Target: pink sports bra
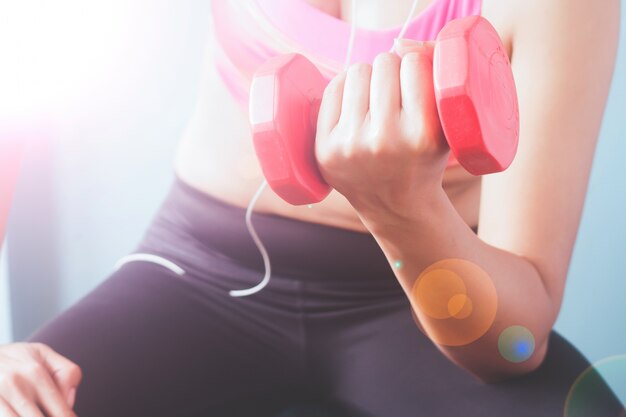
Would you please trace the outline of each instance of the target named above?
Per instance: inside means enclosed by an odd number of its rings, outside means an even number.
[[[252,77],[257,68],[269,58],[283,53],[298,52],[311,60],[328,80],[342,70],[348,47],[351,24],[325,13],[304,0],[211,0],[213,30],[215,35],[214,53],[217,69],[226,86],[244,111],[248,112],[248,94]],[[471,15],[478,15],[481,11],[481,0],[434,0],[429,6],[411,20],[403,37],[418,40],[434,40],[445,24],[452,20]],[[352,51],[351,62],[363,62],[372,63],[376,55],[389,50],[401,29],[401,25],[390,29],[375,30],[357,27]]]

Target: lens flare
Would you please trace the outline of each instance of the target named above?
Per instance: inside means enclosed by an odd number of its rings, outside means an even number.
[[[451,270],[445,269],[433,269],[423,274],[416,284],[414,294],[419,305],[422,311],[431,318],[440,319],[446,319],[455,315],[450,312],[450,304],[453,299],[462,299],[464,304],[467,297],[467,291],[463,279]],[[461,304],[460,309],[456,306],[459,311],[463,306]]]
[[[0,26],[0,55],[2,59],[2,68],[0,80],[0,119],[5,118],[14,126],[29,125],[38,120],[67,120],[69,114],[82,114],[85,101],[90,99],[96,91],[102,94],[101,85],[108,83],[112,91],[119,81],[113,77],[126,63],[123,58],[135,27],[134,20],[146,14],[130,2],[92,2],[77,0],[58,0],[53,2],[37,0],[0,1],[0,15],[2,19]]]
[[[450,298],[448,305],[448,311],[452,317],[459,319],[463,319],[469,317],[472,311],[472,301],[464,294],[457,294]]]
[[[564,411],[564,417],[582,417],[602,415],[620,417],[625,416],[626,392],[626,355],[619,355],[606,358],[595,363],[584,371],[576,380],[570,390],[566,399]]]
[[[523,362],[530,358],[534,352],[535,348],[535,340],[533,334],[524,326],[515,325],[507,328],[502,331],[498,340],[498,349],[503,358],[504,358],[510,362],[517,363]]]
[[[411,303],[419,320],[426,334],[436,343],[449,346],[462,346],[473,342],[485,334],[492,325],[495,319],[497,308],[497,293],[494,285],[488,274],[477,265],[469,261],[460,259],[444,259],[433,264],[423,271],[415,282],[411,292]]]

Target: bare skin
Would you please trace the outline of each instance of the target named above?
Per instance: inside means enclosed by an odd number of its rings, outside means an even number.
[[[497,29],[510,57],[519,95],[521,124],[520,145],[516,159],[506,172],[481,178],[472,177],[460,167],[445,170],[443,142],[432,104],[432,67],[420,66],[419,72],[403,71],[413,82],[400,82],[404,60],[421,65],[427,50],[408,47],[402,58],[383,52],[372,65],[355,65],[333,78],[324,96],[316,141],[316,155],[323,177],[336,189],[329,198],[311,208],[290,206],[268,191],[261,196],[256,210],[373,234],[391,264],[399,258],[405,266],[395,274],[411,303],[420,325],[448,358],[486,382],[530,372],[538,367],[545,357],[548,337],[560,309],[567,273],[584,203],[591,165],[614,66],[619,28],[619,0],[611,0],[592,10],[584,0],[552,0],[540,2],[483,0],[482,13]],[[176,164],[178,175],[192,186],[232,204],[245,208],[263,180],[253,153],[246,115],[230,97],[207,54],[206,78],[195,113],[181,144]],[[498,310],[488,331],[477,340],[459,347],[437,342],[447,330],[428,318],[412,292],[420,273],[439,260],[455,258],[471,262],[487,275],[488,286],[469,286],[475,306],[487,305],[494,286]],[[397,0],[391,8],[386,1],[371,1],[359,4],[358,24],[372,29],[401,25],[412,1]],[[510,363],[498,355],[498,337],[508,326],[522,325],[534,336],[534,353],[521,363]],[[311,3],[331,15],[348,20],[349,0],[316,0]],[[396,182],[382,180],[399,164],[407,169],[395,172]],[[418,98],[411,110],[404,106],[404,96]],[[478,237],[467,227],[479,225]],[[358,91],[372,91],[371,96],[354,93]],[[419,132],[409,138],[406,132]]]
[[[521,125],[520,148],[514,164],[504,173],[483,178],[473,177],[457,166],[444,171],[445,149],[432,112],[432,92],[428,88],[429,72],[423,61],[431,46],[406,45],[400,57],[383,54],[370,66],[357,66],[335,77],[323,100],[316,150],[324,177],[338,190],[312,208],[290,206],[267,190],[258,202],[255,210],[372,234],[390,262],[401,258],[405,264],[395,275],[411,301],[418,326],[432,338],[444,355],[482,380],[493,381],[533,371],[543,360],[547,347],[547,338],[559,311],[586,192],[596,142],[613,70],[619,27],[619,0],[608,0],[595,10],[584,0],[483,0],[482,14],[498,29],[510,56],[519,93]],[[176,161],[177,174],[186,182],[211,196],[245,208],[263,180],[254,154],[246,117],[225,88],[207,52],[204,80],[195,112],[182,139]],[[412,290],[420,273],[441,259],[463,259],[484,270],[497,292],[498,312],[490,329],[477,341],[459,347],[439,342],[446,331],[429,322],[423,302],[413,296]],[[53,417],[71,416],[71,390],[80,383],[80,368],[39,344],[0,345],[0,415],[42,417],[41,408]],[[379,181],[392,159],[408,154],[389,147],[390,138],[368,131],[373,115],[385,121],[383,132],[392,132],[419,162],[417,177],[397,175],[403,187],[412,190],[404,199],[393,194],[394,205],[376,203],[376,191],[385,192],[390,186]],[[527,361],[513,364],[493,354],[501,330],[512,324],[523,324],[535,336],[535,351]],[[359,2],[358,25],[366,28],[383,28],[402,24],[412,0],[395,0],[396,7],[388,7],[388,0],[372,0]],[[349,21],[350,0],[306,0],[328,14]],[[403,127],[394,122],[398,113],[409,114],[405,121],[421,120],[419,137],[402,136]],[[351,94],[350,84],[366,87],[383,97],[375,110],[367,107],[367,97]],[[475,293],[474,306],[483,305],[491,292],[470,276],[466,283]],[[399,94],[420,98],[410,108],[393,106]],[[337,151],[345,137],[354,138],[353,152],[347,156]],[[374,135],[379,142],[375,152],[362,145]],[[402,69],[405,62],[418,63],[420,71],[412,73]],[[467,227],[479,225],[478,237]],[[424,0],[417,13],[433,1]],[[395,92],[384,88],[396,84]]]
[[[44,344],[36,343],[14,343],[0,346],[0,415],[8,417],[44,417],[43,411],[49,417],[75,417],[76,415],[72,410],[76,397],[76,390],[82,378],[81,370],[78,365],[60,355]]]
[[[247,206],[263,179],[252,145],[247,116],[237,104],[219,77],[211,60],[211,54],[207,52],[203,86],[200,93],[195,114],[182,139],[176,163],[177,174],[186,182],[194,187],[222,200],[241,207]],[[291,206],[275,195],[270,189],[262,194],[255,207],[255,211],[273,213],[302,220],[368,233],[354,209],[344,196],[334,190],[326,199],[310,208],[306,206]],[[458,211],[470,226],[477,226],[480,189],[480,178],[472,176],[459,166],[453,166],[445,174],[444,187]],[[359,2],[357,21],[359,26],[374,29],[402,25],[411,7],[412,0],[400,0],[397,8],[384,7],[385,2]],[[350,21],[350,1],[311,0],[311,4],[332,15]],[[416,14],[429,5],[432,0],[421,1]]]

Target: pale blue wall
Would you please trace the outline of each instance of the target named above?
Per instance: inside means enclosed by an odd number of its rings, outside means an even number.
[[[20,339],[57,311],[69,305],[106,277],[117,259],[133,249],[163,197],[171,180],[173,150],[192,108],[199,74],[200,59],[208,21],[207,1],[183,2],[158,0],[136,23],[135,37],[129,38],[124,63],[103,79],[82,119],[60,133],[56,145],[39,151],[29,159],[11,223],[12,273],[20,278],[12,284],[15,338]],[[556,327],[593,360],[626,351],[626,34],[622,29],[619,57],[592,175],[587,202],[568,282],[564,306]],[[626,22],[625,6],[622,11],[622,21]]]
[[[64,121],[51,130],[50,143],[40,142],[33,146],[25,162],[12,211],[9,232],[11,287],[14,338],[21,339],[56,312],[71,304],[109,275],[116,260],[133,250],[165,195],[173,176],[173,158],[176,145],[191,114],[198,89],[201,61],[210,19],[208,2],[204,0],[179,2],[172,0],[152,0],[144,2],[113,2],[111,6],[122,9],[118,20],[106,26],[112,31],[123,31],[128,37],[120,42],[115,35],[87,34],[94,37],[94,48],[98,48],[100,42],[116,41],[115,50],[104,57],[115,62],[102,62],[98,54],[93,54],[93,68],[104,64],[108,71],[94,71],[94,78],[88,81],[89,91],[83,95],[83,105],[72,103],[71,122]]]
[[[12,336],[12,330],[10,310],[9,300],[8,277],[8,271],[6,257],[6,250],[0,248],[0,344],[11,342]]]

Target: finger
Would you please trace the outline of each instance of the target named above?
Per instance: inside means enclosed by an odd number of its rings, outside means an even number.
[[[346,76],[346,72],[344,71],[335,76],[326,87],[324,91],[319,111],[317,123],[317,133],[325,136],[332,131],[337,124],[340,118],[344,87]]]
[[[417,117],[426,109],[433,109],[425,106],[435,105],[434,91],[431,60],[422,52],[410,52],[402,57],[400,72],[402,110],[411,117]]]
[[[25,395],[18,391],[19,392],[14,392],[9,401],[15,412],[21,417],[45,417],[41,411],[35,404],[32,400],[26,397]]]
[[[36,387],[37,393],[37,402],[40,406],[47,414],[48,417],[67,417],[75,415],[71,409],[73,405],[69,405],[66,397],[62,395],[55,382],[48,373],[44,372],[38,379]]]
[[[355,125],[358,126],[362,124],[369,109],[370,84],[372,71],[371,66],[365,63],[358,63],[351,66],[347,71],[343,94],[341,113],[339,124]]]
[[[13,417],[20,417],[14,410],[4,399],[0,398],[0,416]]]
[[[434,89],[432,62],[426,53],[418,52],[412,52],[405,55],[402,59],[400,75],[401,79],[402,99],[401,123],[416,134],[411,134],[411,138],[418,147],[425,143],[421,139],[427,139],[445,147],[445,141],[438,112]]]
[[[388,53],[382,53],[375,58],[372,69],[370,92],[370,113],[373,126],[380,126],[387,120],[398,117],[401,105],[400,84],[399,76],[400,62],[400,58],[394,54]]]
[[[416,41],[416,40],[401,38],[403,39],[394,39],[394,50],[400,57],[404,57],[407,54],[411,52],[424,52],[432,59],[436,42],[432,41]]]
[[[36,348],[43,365],[49,370],[52,378],[58,387],[61,393],[68,403],[70,407],[73,407],[73,401],[71,397],[75,395],[75,391],[82,379],[82,372],[79,366],[65,357],[61,355],[45,344],[38,343],[33,345]],[[74,389],[74,394],[71,393]]]

